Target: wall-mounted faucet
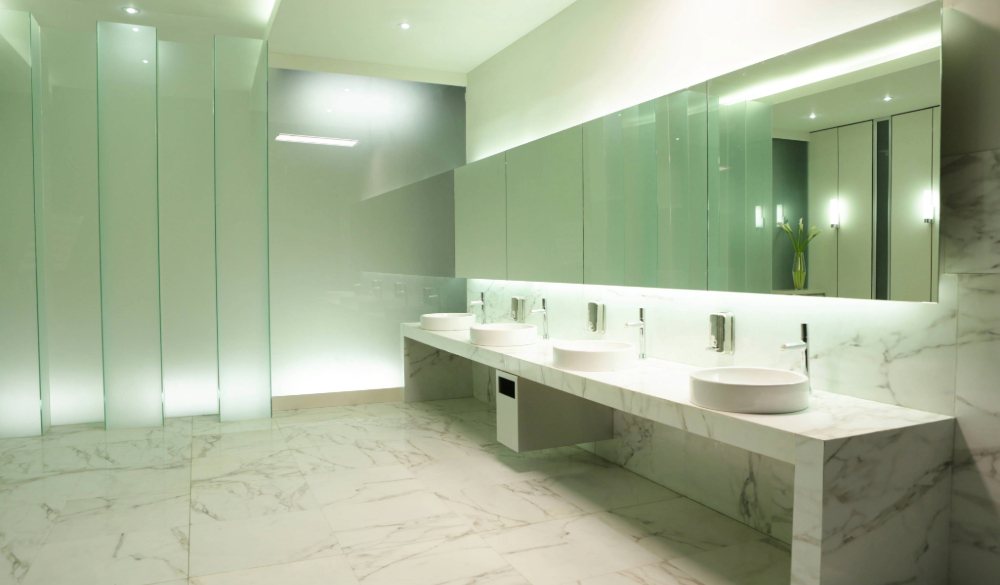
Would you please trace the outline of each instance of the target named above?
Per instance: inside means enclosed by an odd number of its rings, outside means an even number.
[[[714,313],[710,315],[710,344],[708,350],[730,355],[734,353],[734,318],[732,313],[724,312],[722,313]]]
[[[549,339],[549,334],[548,315],[547,308],[546,299],[542,298],[541,301],[542,309],[535,309],[530,311],[531,314],[536,314],[541,313],[543,316],[543,339]]]
[[[639,359],[646,359],[646,333],[645,312],[644,308],[639,308],[639,321],[624,324],[626,328],[631,328],[635,327],[639,328],[640,338]]]
[[[516,296],[511,298],[511,309],[510,316],[513,321],[520,323],[524,323],[526,317],[525,310],[525,298],[521,296]]]
[[[603,334],[606,329],[606,305],[595,302],[588,302],[588,330],[596,333]]]
[[[423,299],[425,304],[429,304],[433,300],[438,298],[438,294],[434,294],[434,291],[432,287],[423,287]]]
[[[467,312],[472,314],[474,306],[478,306],[481,308],[482,316],[482,323],[485,324],[486,323],[485,302],[485,292],[480,292],[480,300],[476,301],[472,301],[468,303],[468,308]]]
[[[802,350],[803,354],[804,374],[808,377],[810,377],[809,357],[808,352],[809,347],[808,342],[808,325],[804,323],[801,326],[801,339],[800,341],[783,344],[781,347],[782,351],[789,350]],[[811,388],[811,380],[810,382],[810,390]]]

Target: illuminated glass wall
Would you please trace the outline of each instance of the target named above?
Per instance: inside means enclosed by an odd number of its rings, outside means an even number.
[[[28,13],[0,9],[0,437],[30,436],[41,433],[38,330],[37,326],[32,141],[31,21]]]
[[[465,164],[465,88],[357,76],[270,69],[269,136],[270,313],[274,392],[275,396],[398,387],[403,384],[399,324],[429,312],[465,310],[464,280],[454,278],[454,197],[452,169]],[[278,133],[356,139],[352,148],[274,141]]]

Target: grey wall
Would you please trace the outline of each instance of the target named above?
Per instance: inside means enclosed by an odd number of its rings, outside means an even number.
[[[454,209],[450,170],[465,164],[465,88],[404,81],[270,68],[269,78],[269,182],[270,298],[273,396],[398,387],[402,385],[398,324],[428,312],[465,310],[462,295],[435,294],[451,288],[448,282],[395,277],[400,274],[434,277],[454,276]],[[275,142],[278,133],[358,139],[354,148]],[[396,294],[397,281],[405,290]]]

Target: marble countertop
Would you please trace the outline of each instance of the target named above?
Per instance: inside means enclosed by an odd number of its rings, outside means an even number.
[[[800,438],[828,441],[944,421],[952,417],[816,390],[812,392],[810,408],[800,412],[777,415],[740,414],[713,410],[692,404],[689,399],[689,373],[700,368],[652,358],[641,361],[635,368],[616,372],[573,372],[557,369],[552,364],[552,340],[540,340],[535,345],[515,347],[495,347],[475,346],[469,342],[469,331],[424,331],[416,322],[401,325],[402,336],[436,348],[570,393],[623,411],[794,464],[796,442]]]

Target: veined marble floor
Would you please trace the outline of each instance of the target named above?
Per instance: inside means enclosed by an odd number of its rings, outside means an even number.
[[[100,424],[54,427],[42,438],[0,440],[0,585],[147,585],[365,584],[466,585],[656,584],[661,585],[785,585],[790,581],[788,546],[574,446],[518,455],[496,443],[494,413],[474,398],[412,404],[394,403],[281,412],[273,419],[225,423],[206,417],[170,418],[163,428],[105,431]]]

